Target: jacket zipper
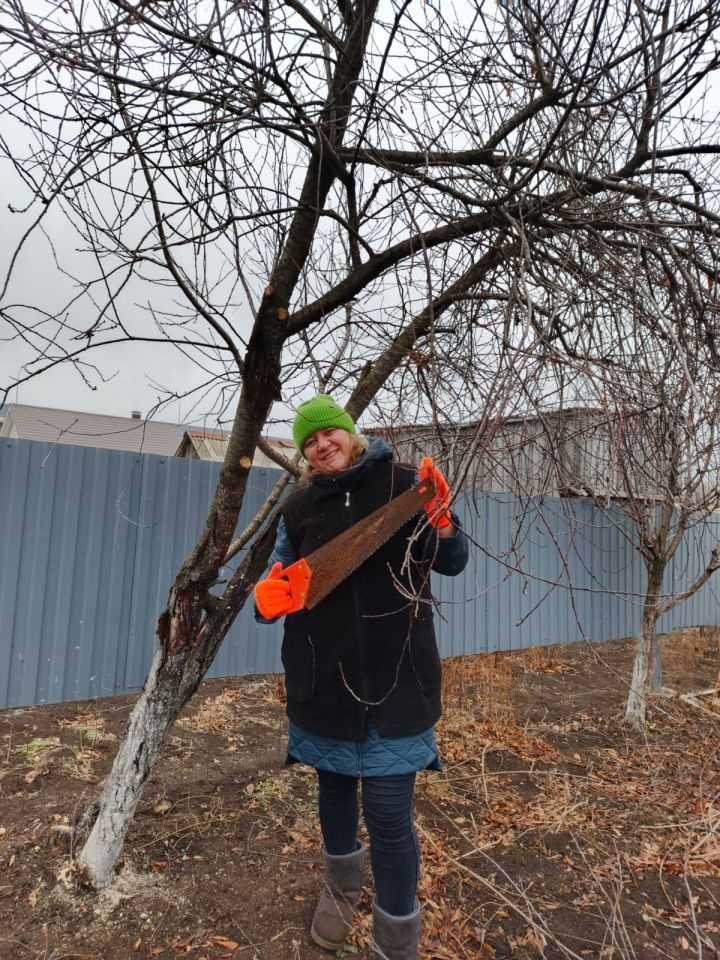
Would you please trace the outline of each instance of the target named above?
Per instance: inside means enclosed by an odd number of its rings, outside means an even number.
[[[357,587],[357,580],[353,576],[353,595],[355,614],[355,622],[357,626],[357,636],[362,685],[362,698],[364,702],[364,713],[367,714],[368,710],[367,702],[368,697],[362,637],[359,601]],[[345,505],[347,512],[348,528],[352,526],[353,520],[350,491],[346,491]]]

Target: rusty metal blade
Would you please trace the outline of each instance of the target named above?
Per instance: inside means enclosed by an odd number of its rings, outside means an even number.
[[[433,484],[428,481],[421,481],[417,485],[392,500],[304,558],[312,573],[305,607],[312,609],[392,536],[403,524],[420,511],[436,492]]]

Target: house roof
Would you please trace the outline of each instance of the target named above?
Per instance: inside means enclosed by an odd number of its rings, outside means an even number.
[[[526,412],[499,416],[490,420],[493,425],[512,425],[522,423],[531,423],[550,419],[561,420],[591,416],[603,418],[607,418],[607,414],[600,406],[576,405],[566,405],[560,408],[533,409]],[[407,435],[433,433],[439,432],[437,424],[431,422],[423,423],[411,423],[400,422],[372,425],[363,429],[363,433],[369,436],[402,434]],[[476,430],[483,421],[476,421],[440,423],[440,429],[459,432],[471,432]]]
[[[206,460],[223,461],[226,452],[229,432],[191,427],[163,421],[138,419],[14,403],[10,403],[0,408],[0,437],[6,437],[155,454],[166,456],[191,457]],[[295,444],[289,438],[264,438],[286,455],[295,451]],[[277,466],[258,450],[253,462],[255,466]]]
[[[174,454],[182,437],[184,428],[176,424],[162,421],[137,419],[13,403],[8,403],[5,409],[5,418],[0,429],[0,435],[32,440],[156,454],[169,456]]]
[[[220,461],[224,460],[228,442],[229,433],[199,429],[187,429],[175,453],[179,457],[197,457],[198,459]],[[265,437],[266,441],[277,448],[286,455],[295,449],[294,441],[288,439]],[[261,452],[257,450],[254,465],[274,465],[264,457]]]
[[[175,452],[175,456],[188,458],[193,456],[203,460],[223,461],[229,436],[223,432],[200,430],[186,430]]]

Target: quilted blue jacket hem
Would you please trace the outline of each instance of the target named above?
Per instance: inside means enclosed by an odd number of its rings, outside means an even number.
[[[325,737],[302,730],[291,722],[289,726],[288,751],[286,765],[300,762],[317,769],[360,778],[404,774],[426,769],[441,770],[442,766],[432,728],[414,736],[392,737],[382,737],[371,719],[368,723],[366,739],[362,741],[349,741]]]

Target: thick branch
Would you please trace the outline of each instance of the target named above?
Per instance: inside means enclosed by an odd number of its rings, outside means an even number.
[[[710,559],[705,569],[690,586],[687,590],[680,594],[661,606],[658,611],[658,616],[663,615],[694,595],[698,590],[702,588],[712,575],[720,566],[720,544],[717,544],[712,551]]]

